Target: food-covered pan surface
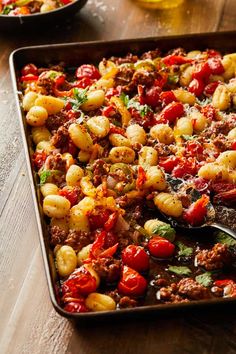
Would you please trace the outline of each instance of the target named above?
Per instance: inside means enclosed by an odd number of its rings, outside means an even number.
[[[30,159],[30,151],[32,143],[30,140],[29,131],[26,124],[25,115],[21,106],[22,94],[19,90],[19,75],[21,69],[28,63],[34,63],[38,66],[45,67],[50,64],[56,64],[63,62],[69,67],[78,67],[83,64],[92,63],[96,65],[104,58],[109,58],[112,56],[120,57],[124,56],[128,53],[138,55],[151,50],[160,49],[164,54],[172,49],[181,47],[187,51],[198,50],[204,50],[208,48],[217,50],[223,53],[233,53],[236,51],[235,36],[236,32],[225,32],[221,33],[211,33],[169,37],[135,39],[104,42],[96,42],[80,43],[62,44],[46,46],[38,46],[22,48],[15,51],[11,54],[10,61],[10,67],[19,115],[26,156],[29,173],[33,195],[42,251],[51,300],[56,310],[63,316],[80,320],[84,320],[104,318],[116,316],[131,316],[152,313],[174,309],[187,309],[193,306],[197,308],[206,305],[223,305],[228,304],[232,306],[236,303],[234,298],[218,298],[195,301],[166,304],[145,305],[139,307],[122,309],[114,311],[75,313],[70,313],[64,310],[58,303],[58,280],[55,268],[53,251],[49,244],[49,240],[47,226],[44,220],[42,208],[39,202],[40,200],[38,181],[32,167]]]

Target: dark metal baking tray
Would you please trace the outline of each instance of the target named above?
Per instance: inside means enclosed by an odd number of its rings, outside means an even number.
[[[50,25],[54,25],[63,22],[68,18],[73,16],[86,4],[87,0],[76,0],[69,4],[51,11],[43,13],[37,13],[29,15],[22,15],[14,16],[4,15],[0,15],[0,30],[10,32],[17,30],[24,31],[31,29],[31,30],[39,28],[42,30]]]
[[[78,66],[83,63],[93,62],[97,63],[104,57],[108,57],[112,55],[121,56],[131,52],[136,54],[152,49],[159,48],[165,52],[176,47],[182,47],[188,50],[212,48],[225,52],[236,52],[236,31],[230,32],[208,33],[152,38],[131,39],[111,41],[89,42],[50,45],[26,47],[15,50],[10,57],[10,68],[14,91],[18,110],[27,163],[38,225],[40,242],[42,251],[49,290],[52,303],[57,312],[66,317],[80,322],[110,319],[115,319],[127,317],[147,316],[163,313],[172,312],[176,310],[187,311],[194,308],[199,309],[205,307],[228,305],[232,307],[236,304],[236,298],[218,299],[194,301],[188,303],[166,304],[139,307],[114,311],[101,312],[79,313],[75,314],[66,312],[58,305],[56,298],[56,274],[52,252],[50,249],[48,241],[47,230],[43,216],[42,209],[39,203],[39,192],[36,179],[31,166],[29,150],[31,142],[25,120],[25,116],[20,103],[21,94],[18,90],[17,83],[17,79],[19,71],[24,65],[30,62],[44,66],[50,63],[56,63],[63,61],[69,66]]]

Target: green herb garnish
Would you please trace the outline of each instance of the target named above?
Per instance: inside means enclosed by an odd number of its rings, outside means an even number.
[[[146,104],[142,105],[137,101],[133,99],[129,99],[129,96],[122,93],[120,96],[120,98],[123,102],[127,108],[127,109],[132,108],[136,109],[140,114],[142,118],[146,116],[149,112],[153,112],[151,108]]]
[[[154,234],[158,234],[158,235],[163,237],[167,239],[172,242],[173,240],[174,242],[176,232],[175,232],[174,228],[173,228],[168,224],[163,223],[163,224],[158,225],[153,231],[152,233]]]
[[[193,252],[193,248],[191,247],[189,247],[185,245],[182,242],[178,241],[177,240],[176,244],[179,249],[178,254],[179,257],[187,257],[191,256]]]
[[[11,5],[4,6],[4,8],[2,12],[3,15],[8,15],[14,8],[14,4],[9,4]]]
[[[47,170],[43,171],[40,175],[40,185],[44,185],[46,182],[48,177],[51,176],[51,172],[50,170]]]
[[[169,266],[168,271],[172,272],[178,275],[190,275],[191,273],[191,272],[190,268],[189,268],[185,266]]]
[[[71,104],[73,110],[75,111],[79,111],[80,106],[88,100],[87,94],[88,88],[87,88],[83,90],[79,90],[78,88],[74,88],[73,91],[73,98],[71,98],[68,100],[66,100],[67,102]]]
[[[177,84],[179,80],[179,76],[177,75],[168,75],[168,84],[173,85],[173,84]]]
[[[206,272],[202,274],[201,274],[197,276],[196,276],[195,280],[201,285],[205,286],[206,287],[210,286],[212,283],[213,282],[212,275],[210,272]]]

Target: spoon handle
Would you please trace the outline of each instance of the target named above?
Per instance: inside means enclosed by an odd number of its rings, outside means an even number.
[[[236,232],[235,232],[229,228],[224,225],[223,225],[219,223],[213,223],[212,222],[211,227],[213,227],[222,231],[226,233],[236,240]]]

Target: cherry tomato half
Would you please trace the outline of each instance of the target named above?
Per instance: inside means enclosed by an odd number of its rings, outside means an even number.
[[[144,295],[145,292],[147,287],[147,280],[136,271],[129,267],[125,265],[126,266],[123,266],[122,274],[120,282],[118,284],[118,290],[121,294],[129,296],[140,296]]]
[[[123,250],[122,255],[122,260],[124,264],[139,272],[146,271],[149,267],[149,258],[143,247],[135,245],[129,245]]]
[[[81,268],[76,269],[62,285],[62,290],[63,296],[68,295],[75,298],[83,296],[86,296],[91,293],[95,291],[97,287],[96,279],[91,274],[84,266],[79,267]]]
[[[181,117],[184,113],[184,107],[182,103],[178,102],[172,102],[166,106],[162,111],[160,115],[162,117],[167,121],[172,122],[174,122],[176,119]]]
[[[198,97],[199,96],[203,93],[204,89],[204,82],[200,79],[194,78],[190,83],[188,87],[188,91],[194,94]]]
[[[173,244],[168,240],[164,238],[157,236],[159,237],[154,237],[149,240],[148,244],[148,248],[151,255],[158,258],[169,258],[174,255],[175,248],[174,244]]]
[[[169,156],[171,157],[164,158],[160,158],[159,162],[159,166],[163,168],[164,169],[166,173],[171,173],[175,166],[177,166],[180,160],[180,158],[175,156]]]
[[[161,91],[160,97],[160,101],[161,101],[163,106],[165,106],[169,104],[174,101],[177,101],[176,97],[172,91],[163,91],[162,93]]]
[[[205,217],[207,213],[207,205],[209,202],[209,198],[207,195],[203,194],[200,199],[190,205],[186,212],[184,212],[183,216],[184,220],[188,222],[191,226],[199,225],[203,222]]]
[[[65,187],[61,189],[58,194],[59,194],[59,195],[64,197],[70,201],[71,205],[72,206],[76,205],[78,202],[78,190],[74,188],[72,189],[68,189],[68,187]]]
[[[85,65],[81,65],[78,69],[77,67],[76,74],[76,78],[79,79],[79,80],[85,78],[83,77],[87,77],[91,79],[95,79],[96,80],[100,78],[101,76],[97,68],[93,65],[87,64],[83,64]]]
[[[38,70],[36,66],[34,64],[30,63],[26,65],[25,65],[21,71],[22,76],[25,76],[29,74],[36,75],[38,75]]]
[[[210,68],[211,72],[211,74],[216,75],[221,75],[225,71],[220,58],[218,57],[213,57],[209,59],[208,59],[207,63]]]

